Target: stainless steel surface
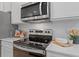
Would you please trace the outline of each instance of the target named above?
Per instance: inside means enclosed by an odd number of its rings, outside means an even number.
[[[31,45],[36,47],[37,48],[45,50],[48,45],[52,39],[52,30],[40,30],[34,29],[30,29],[29,32],[29,42]]]
[[[42,15],[42,9],[41,11],[42,2],[40,2],[39,7],[40,5],[39,9],[40,11],[40,15]]]
[[[21,8],[24,7],[26,7],[33,4],[34,4],[39,2],[29,2],[27,3],[22,5]]]
[[[38,53],[43,55],[46,55],[46,51],[45,50],[48,45],[48,43],[39,42],[39,41],[38,42],[35,42],[35,41],[31,41],[30,38],[29,38],[29,40],[28,40],[26,38],[25,39],[19,40],[18,41],[14,41],[14,46],[17,47],[18,49],[21,49],[26,51],[33,52],[33,53]],[[36,29],[30,29],[28,34],[29,34],[29,37],[30,37],[30,35],[35,35],[36,38],[38,35],[42,35],[43,36],[45,35],[45,36],[52,36],[52,30],[36,30]],[[42,38],[45,38],[45,37],[42,37]],[[52,38],[50,38],[52,40]],[[39,40],[37,39],[37,40]],[[43,39],[42,40],[43,40]]]
[[[4,12],[0,11],[0,39],[9,38],[11,37],[11,13],[9,12]],[[1,39],[0,41],[0,57],[2,53],[1,52],[2,52],[1,49]]]
[[[43,14],[41,7],[42,7],[42,3],[41,1],[39,5],[39,9],[40,15],[38,16],[33,16],[22,18],[22,21],[26,22],[30,21],[29,22],[33,21],[31,22],[38,22],[38,21],[42,22],[42,19],[45,23],[45,21],[49,22],[50,21],[49,17],[50,19],[50,13],[49,15],[50,9],[50,2],[47,2],[47,14],[46,15],[42,15],[42,12]],[[23,8],[24,7],[25,7],[29,5],[36,4],[33,2],[34,3],[31,2],[29,3],[24,4]]]
[[[37,21],[38,22],[39,21],[39,22],[42,21],[40,22],[44,21],[49,21],[47,20],[51,21],[49,19],[45,19],[43,18],[48,18],[48,15],[44,15],[40,16],[36,16],[27,18],[22,18],[23,21],[28,21],[33,22]],[[42,19],[41,20],[41,18],[42,18]],[[40,19],[40,21],[39,20]]]
[[[11,26],[11,22],[10,24],[11,18],[11,14],[8,12],[1,12],[0,10],[0,39],[5,38],[7,38],[11,36],[10,34]]]
[[[45,54],[43,52],[45,51],[40,49],[39,49],[26,45],[27,46],[20,44],[14,44],[14,48],[15,47],[22,50],[35,53],[43,54]]]
[[[36,53],[41,54],[45,56],[45,50],[39,49],[36,48],[30,45],[29,46],[25,40],[20,40],[22,41],[19,40],[14,42],[14,47],[15,47],[21,50],[33,53],[33,54]]]
[[[50,17],[50,2],[48,2],[47,5],[47,17]]]
[[[29,32],[27,33],[31,34],[42,35],[51,35],[51,37],[53,33],[52,29],[42,29],[44,30],[36,29],[29,29]]]
[[[0,41],[0,58],[1,56],[1,39]]]

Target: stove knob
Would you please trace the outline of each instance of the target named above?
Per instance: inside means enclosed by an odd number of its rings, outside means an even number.
[[[44,32],[47,33],[47,31]]]
[[[50,33],[50,31],[47,32]]]

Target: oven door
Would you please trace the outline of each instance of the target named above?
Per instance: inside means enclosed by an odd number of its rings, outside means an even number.
[[[34,35],[30,34],[29,37],[29,41],[38,42],[42,43],[46,43],[46,44],[50,43],[51,39],[52,41],[52,36],[46,35]]]
[[[24,21],[28,20],[28,21],[32,20],[36,20],[46,18],[50,17],[49,16],[49,3],[47,2],[35,2],[37,3],[33,2],[32,3],[28,3],[22,6],[21,11],[21,15],[22,21]]]

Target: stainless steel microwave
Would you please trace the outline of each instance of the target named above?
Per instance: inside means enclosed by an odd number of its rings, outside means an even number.
[[[30,3],[23,4],[21,8],[21,17],[22,21],[36,21],[45,20],[43,21],[48,20],[49,16],[49,12],[50,8],[49,9],[50,3],[48,2],[28,2]]]

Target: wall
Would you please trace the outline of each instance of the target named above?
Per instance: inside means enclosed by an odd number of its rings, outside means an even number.
[[[19,25],[19,29],[24,30],[22,31],[26,31],[30,29],[52,29],[51,25],[53,24],[51,23],[29,23],[25,24],[21,24]]]
[[[52,29],[53,31],[53,37],[58,37],[67,38],[67,31],[71,28],[79,28],[79,20],[74,20],[76,19],[72,20],[67,20],[57,21],[49,23],[41,23],[37,24],[36,22],[36,24],[32,23],[22,24],[19,25],[19,29],[26,31],[26,30],[33,29]]]
[[[68,38],[67,35],[69,29],[74,28],[79,28],[79,20],[73,19],[75,20],[66,20],[53,22],[53,33],[55,34],[52,34],[56,37],[59,37]]]

